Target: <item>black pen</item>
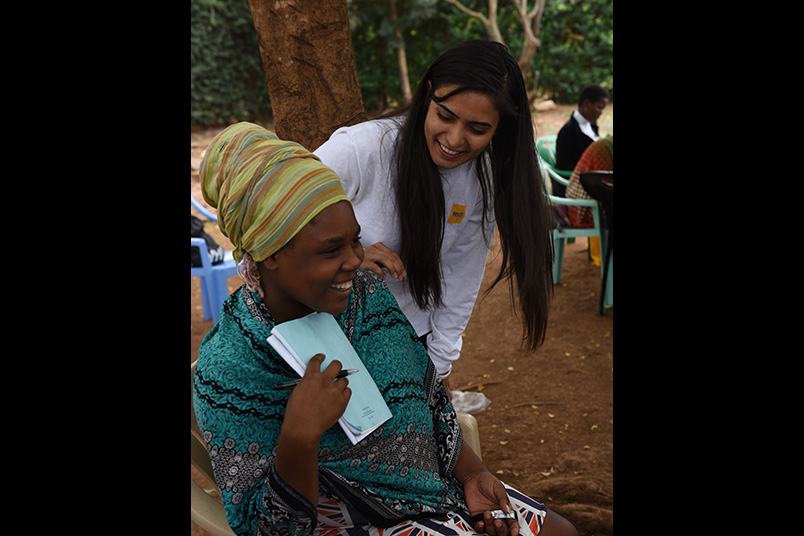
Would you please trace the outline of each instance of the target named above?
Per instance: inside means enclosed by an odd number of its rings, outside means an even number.
[[[300,379],[290,381],[277,384],[271,388],[275,390],[286,389],[291,388],[297,385],[303,380]],[[345,369],[340,372],[336,375],[336,379],[345,377],[360,371],[357,369]]]

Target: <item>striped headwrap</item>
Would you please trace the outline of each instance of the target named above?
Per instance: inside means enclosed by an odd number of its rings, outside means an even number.
[[[280,140],[274,133],[252,123],[242,122],[225,129],[212,140],[200,165],[200,175],[204,200],[217,209],[218,226],[235,247],[233,258],[239,262],[246,254],[256,262],[260,262],[275,253],[285,245],[324,208],[342,200],[349,201],[336,174],[305,148],[294,142]]]

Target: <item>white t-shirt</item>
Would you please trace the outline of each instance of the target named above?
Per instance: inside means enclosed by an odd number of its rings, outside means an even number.
[[[388,286],[419,336],[432,332],[427,339],[429,355],[441,377],[450,373],[452,362],[458,359],[462,345],[462,334],[469,320],[482,280],[495,226],[491,188],[488,186],[489,206],[485,229],[481,228],[483,201],[475,160],[453,169],[439,168],[443,178],[445,226],[441,252],[443,305],[438,308],[419,309],[405,283],[387,276]],[[395,194],[396,171],[395,152],[400,131],[398,126],[405,118],[391,118],[364,122],[353,126],[340,128],[313,153],[340,176],[346,194],[352,202],[357,220],[361,228],[361,241],[365,247],[380,242],[399,254],[401,241]]]

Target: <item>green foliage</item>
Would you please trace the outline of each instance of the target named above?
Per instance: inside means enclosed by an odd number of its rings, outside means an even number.
[[[394,25],[390,18],[388,1],[364,0],[347,0],[352,41],[364,104],[368,110],[380,110],[401,105],[402,94],[400,85],[398,64],[395,47],[402,43],[394,35]],[[412,91],[414,91],[419,78],[432,60],[448,47],[460,42],[460,29],[451,29],[451,21],[443,15],[450,12],[440,0],[395,0],[399,27],[402,33],[406,52],[409,77]]]
[[[613,96],[613,0],[547,0],[541,23],[541,46],[536,49],[531,68],[538,75],[536,93],[563,103],[574,103],[582,86],[588,83],[599,83],[608,89]],[[387,1],[348,0],[353,45],[364,103],[369,111],[400,105],[401,95],[392,26],[389,21]],[[442,0],[396,0],[399,23],[405,42],[409,74],[412,90],[432,60],[449,47],[469,39],[488,39],[487,31],[480,21],[465,14]],[[517,59],[521,50],[524,34],[517,12],[509,2],[499,2],[497,22],[508,47]],[[487,0],[461,0],[465,7],[488,14]]]
[[[221,124],[236,120],[254,120],[271,111],[252,18],[247,0],[191,0],[191,123],[200,125]],[[588,83],[600,83],[613,94],[613,0],[547,0],[541,24],[541,46],[537,48],[532,65],[538,81],[537,94],[565,103],[575,103],[582,86]],[[363,100],[368,110],[380,110],[402,104],[398,65],[394,47],[398,45],[390,15],[388,0],[347,0],[352,38]],[[486,30],[480,21],[468,16],[442,0],[395,0],[399,28],[404,38],[411,89],[415,90],[418,80],[432,61],[447,48],[472,38],[488,39]],[[515,8],[508,2],[500,1],[498,15],[498,25],[514,57],[518,59],[524,35]],[[462,0],[465,6],[487,14],[487,0]]]
[[[613,101],[613,0],[548,0],[542,21],[541,46],[537,51],[534,67],[540,71],[540,87],[557,101],[567,103],[575,103],[582,87],[589,83],[597,83],[608,89]]]
[[[247,0],[191,0],[191,124],[201,125],[222,124],[235,120],[251,120],[270,112],[270,103],[264,77],[256,34]]]

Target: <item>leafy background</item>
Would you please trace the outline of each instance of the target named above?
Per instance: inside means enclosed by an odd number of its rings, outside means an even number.
[[[403,43],[406,51],[410,86],[414,89],[419,78],[431,61],[449,47],[469,39],[487,39],[488,35],[481,21],[465,14],[443,0],[396,0],[397,24],[401,30],[402,40],[394,35],[394,23],[390,15],[389,2],[372,0],[348,0],[350,27],[363,100],[368,111],[376,111],[403,104],[395,48]],[[255,30],[247,0],[191,0],[191,125],[220,125],[242,120],[265,120],[271,116],[270,98],[264,79]],[[539,38],[541,42],[534,55],[531,66],[536,75],[536,88],[531,87],[539,98],[549,98],[559,103],[574,103],[582,85],[595,82],[607,88],[613,97],[613,2],[609,0],[546,0]],[[524,35],[513,3],[500,0],[497,20],[501,33],[513,55],[518,59]],[[462,0],[466,7],[484,13],[488,11],[486,0]]]

